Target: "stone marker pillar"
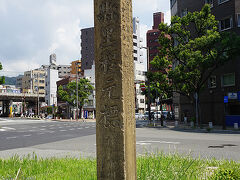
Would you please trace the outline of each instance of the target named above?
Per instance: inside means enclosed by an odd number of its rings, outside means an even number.
[[[134,113],[135,109],[134,96],[134,75],[133,52],[132,11],[132,0],[94,0],[95,28],[95,47],[96,79],[96,113],[97,125],[96,130],[97,152],[97,174],[98,180],[136,180],[136,152],[135,117]]]

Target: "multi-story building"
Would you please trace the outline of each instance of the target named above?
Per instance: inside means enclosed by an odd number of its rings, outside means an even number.
[[[135,17],[133,19],[133,48],[134,54],[133,52],[134,60],[134,72],[135,90],[135,106],[136,112],[144,113],[145,109],[145,97],[142,93],[140,88],[140,84],[145,82],[145,70],[146,70],[143,59],[143,53],[141,49],[141,42],[143,41],[141,37],[140,38],[140,33],[139,18]]]
[[[47,73],[45,80],[46,84],[45,89],[46,93],[45,94],[45,101],[48,106],[55,105],[57,105],[57,81],[59,81],[58,72],[58,70],[54,69],[48,68]]]
[[[133,18],[133,51],[134,61],[135,81],[135,85],[136,93],[135,97],[136,101],[136,111],[144,112],[145,108],[145,96],[141,94],[140,86],[140,82],[141,83],[145,81],[145,76],[144,72],[146,68],[145,67],[143,59],[143,52],[141,51],[141,47],[140,43],[142,42],[142,38],[140,36],[139,18]],[[81,48],[82,62],[81,67],[84,72],[84,77],[89,72],[85,73],[85,70],[89,70],[91,72],[92,70],[96,70],[91,68],[96,67],[94,66],[94,27],[90,28],[82,29],[81,32]]]
[[[58,110],[64,118],[68,118],[75,117],[72,115],[76,112],[73,107],[70,106],[67,102],[63,101],[58,97],[57,98],[57,102]],[[76,77],[69,77],[71,76],[64,78],[58,81],[57,82],[57,87],[58,89],[60,85],[61,87],[62,85],[63,89],[67,89],[66,88],[68,84],[69,83],[73,81],[76,81]]]
[[[81,66],[81,60],[78,60],[71,62],[71,68],[70,66],[71,72],[72,75],[76,75],[78,71],[78,75],[79,74],[83,75],[83,72]]]
[[[86,28],[81,30],[81,48],[82,64],[81,66],[82,70],[89,69],[91,69],[93,64],[94,64],[94,27],[90,27],[92,28]]]
[[[158,37],[159,39],[160,32],[158,28],[159,24],[163,22],[164,22],[164,13],[160,12],[158,12],[153,14],[153,24],[152,29],[147,31],[147,45],[149,52],[148,57],[149,55],[149,60],[148,65],[150,70],[154,70],[152,66],[150,65],[149,67],[149,62],[151,62],[158,53],[158,49],[160,46],[158,42]]]
[[[37,69],[33,70],[24,72],[24,76],[22,78],[22,89],[23,93],[28,93],[41,94],[45,94],[45,79],[46,71],[43,69]]]
[[[71,68],[70,65],[57,65],[57,63],[56,54],[51,54],[50,57],[50,64],[48,65],[42,65],[41,68],[46,70],[50,68],[51,69],[59,70],[58,71],[58,76],[59,78],[63,78],[67,76],[70,76],[71,72]]]
[[[222,67],[219,68],[209,79],[205,86],[206,87],[202,93],[200,97],[201,115],[201,119],[203,123],[213,122],[215,124],[222,124],[227,122],[230,126],[231,122],[240,122],[240,57],[239,57],[234,60],[229,62]],[[240,0],[200,0],[196,1],[188,0],[171,0],[171,11],[172,15],[184,16],[189,12],[197,11],[201,10],[205,3],[211,4],[211,9],[213,14],[219,22],[219,31],[227,31],[234,32],[240,35]],[[175,94],[173,101],[174,101],[175,111],[179,115],[179,119],[182,119],[183,115],[192,116],[192,104],[188,102],[185,98],[179,95]]]
[[[95,65],[94,63],[91,69],[88,69],[84,70],[84,77],[90,81],[90,83],[94,88],[91,94],[88,98],[88,102],[84,104],[83,109],[83,116],[86,118],[94,119],[95,118],[96,110],[96,105],[95,94],[96,96],[95,87]]]

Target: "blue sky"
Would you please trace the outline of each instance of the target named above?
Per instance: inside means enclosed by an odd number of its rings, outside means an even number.
[[[48,64],[49,60],[49,56],[52,52],[57,54],[57,64],[68,64],[72,61],[80,58],[80,29],[93,26],[93,0],[20,0],[0,0],[0,61],[3,65],[4,69],[0,73],[0,75],[13,76],[20,74],[27,70],[40,67],[43,64]],[[160,11],[165,13],[165,22],[170,22],[170,17],[169,0],[133,0],[133,16],[136,16],[140,18],[141,30],[141,35],[144,40],[143,45],[145,45],[145,35],[147,30],[151,28],[152,24],[152,16],[154,12]]]

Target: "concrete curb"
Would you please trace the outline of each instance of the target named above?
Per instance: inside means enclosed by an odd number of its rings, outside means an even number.
[[[218,129],[214,129],[214,128],[208,131],[208,128],[204,128],[202,129],[198,128],[194,128],[188,127],[187,126],[183,127],[179,126],[181,127],[169,126],[163,127],[158,125],[154,127],[154,126],[143,125],[142,127],[149,128],[166,129],[178,131],[190,132],[205,133],[214,133],[231,134],[240,134],[240,129],[238,130],[230,129],[226,130]]]

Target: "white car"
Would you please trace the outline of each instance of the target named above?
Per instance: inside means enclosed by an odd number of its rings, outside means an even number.
[[[159,110],[158,112],[154,112],[154,117],[155,121],[156,119],[160,119],[161,117],[161,112]]]
[[[135,113],[135,119],[138,120],[142,120],[143,119],[143,115],[139,113]]]

